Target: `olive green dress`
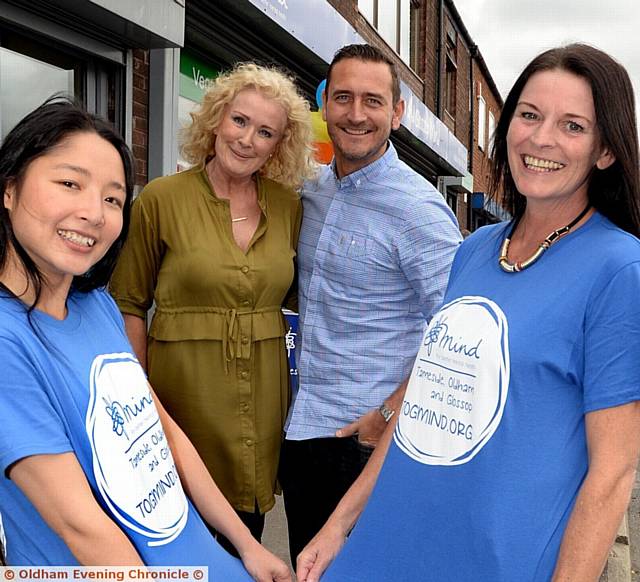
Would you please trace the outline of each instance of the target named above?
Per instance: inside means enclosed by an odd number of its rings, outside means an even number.
[[[294,278],[294,258],[301,217],[301,205],[297,193],[272,181],[258,178],[258,201],[263,214],[246,253],[237,246],[232,234],[229,201],[217,198],[202,166],[150,182],[133,204],[130,233],[109,288],[123,313],[144,317],[154,300],[156,305],[148,336],[148,372],[150,382],[164,406],[193,442],[222,492],[238,511],[265,513],[273,506],[282,431],[289,402],[289,381],[284,342],[285,323],[280,309]]]

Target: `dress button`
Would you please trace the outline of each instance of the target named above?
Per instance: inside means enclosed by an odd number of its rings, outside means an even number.
[[[242,412],[244,412],[248,411],[249,407],[248,403],[244,402],[242,402],[240,407]]]
[[[249,377],[249,373],[246,371],[244,371],[240,373],[241,377],[241,378],[246,379]]]
[[[245,345],[249,343],[249,338],[246,336],[242,336],[241,341],[242,344]]]
[[[250,301],[248,300],[243,300],[242,303],[243,306],[248,306],[250,305]]]
[[[245,274],[249,272],[249,267],[245,265],[241,269],[242,273],[244,273]]]
[[[252,446],[253,444],[253,440],[251,439],[246,439],[245,442],[247,446]]]

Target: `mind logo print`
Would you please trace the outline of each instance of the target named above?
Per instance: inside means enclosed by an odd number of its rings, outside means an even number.
[[[90,398],[86,418],[86,428],[92,449],[94,474],[100,494],[118,521],[138,533],[149,538],[148,546],[166,545],[181,533],[188,519],[188,504],[145,376],[137,361],[128,352],[98,356],[93,363],[90,376]]]
[[[497,304],[484,297],[466,296],[445,305],[433,319],[425,334],[423,342],[415,362],[400,413],[394,439],[399,448],[416,461],[432,465],[457,465],[469,462],[486,444],[499,426],[507,399],[509,387],[510,367],[507,318]]]
[[[440,317],[437,321],[434,321],[433,325],[430,325],[425,336],[423,343],[428,355],[431,356],[433,346],[437,344],[440,338],[442,332],[446,333],[448,331],[448,327],[445,322],[446,322],[446,317],[444,318]]]

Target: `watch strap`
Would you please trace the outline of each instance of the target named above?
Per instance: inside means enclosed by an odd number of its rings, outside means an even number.
[[[388,423],[395,413],[395,410],[392,409],[386,406],[387,405],[383,402],[378,409],[378,411],[383,418]]]

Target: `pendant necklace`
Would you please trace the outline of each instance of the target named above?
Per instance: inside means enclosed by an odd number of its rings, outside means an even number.
[[[592,206],[588,202],[583,211],[572,221],[568,224],[550,233],[540,244],[538,248],[533,255],[523,261],[518,261],[514,263],[510,263],[508,259],[508,250],[511,239],[519,223],[522,216],[517,218],[510,232],[502,244],[498,261],[503,271],[510,273],[520,272],[535,263],[550,246],[558,240],[568,234],[571,230],[587,213]]]
[[[214,189],[213,186],[214,181],[212,175],[211,175],[209,166],[207,161],[207,163],[205,163],[205,170],[210,184],[212,189]],[[247,220],[248,220],[249,216],[240,216],[242,217],[233,218],[232,216],[231,221],[233,223],[241,222]]]

